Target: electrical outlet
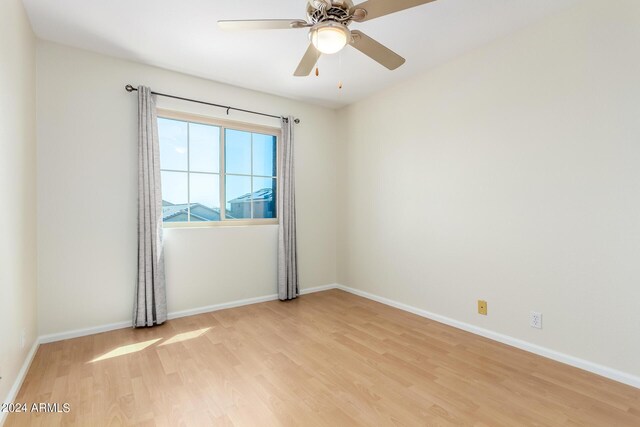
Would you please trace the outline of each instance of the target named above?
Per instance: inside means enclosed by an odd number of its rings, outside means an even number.
[[[478,300],[478,313],[482,315],[487,315],[488,313],[488,307],[487,302],[482,300]]]
[[[534,328],[541,329],[542,329],[542,313],[531,311],[530,314],[530,326]]]

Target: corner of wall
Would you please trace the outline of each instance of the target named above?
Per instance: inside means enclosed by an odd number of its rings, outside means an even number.
[[[3,263],[0,269],[0,322],[3,326],[0,330],[0,400],[12,399],[22,380],[22,374],[37,346],[37,321],[36,298],[37,287],[36,158],[36,74],[35,55],[36,38],[21,0],[7,0],[0,3],[0,60],[3,64],[3,73],[0,82],[0,113],[4,124],[0,129],[0,181],[3,204],[12,208],[0,210],[0,225],[4,243],[0,247],[0,259]]]
[[[348,201],[346,188],[348,172],[348,132],[349,124],[347,115],[349,107],[346,106],[336,111],[336,135],[337,139],[336,156],[337,165],[336,166],[337,175],[336,186],[336,199],[334,212],[336,216],[336,225],[335,229],[336,237],[336,283],[347,283],[347,261],[348,255],[347,246],[346,219],[348,212]]]

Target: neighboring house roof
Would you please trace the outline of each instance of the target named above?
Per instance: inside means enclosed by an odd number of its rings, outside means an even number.
[[[172,217],[163,218],[163,222],[167,223],[172,222],[188,222],[188,214],[186,210],[175,214],[176,215],[170,216]]]
[[[244,203],[249,202],[253,199],[255,201],[263,200],[267,201],[271,201],[273,198],[273,188],[264,188],[259,190],[258,190],[253,193],[248,193],[243,195],[228,202],[232,204],[237,203]]]
[[[188,209],[188,204],[180,204],[176,205],[168,203],[163,200],[163,219],[165,220],[178,215],[184,212],[186,213]]]
[[[216,208],[210,208],[198,203],[191,203],[191,213],[192,219],[203,221],[220,221],[220,210]],[[168,221],[175,220],[180,216],[188,214],[188,204],[173,204],[163,200],[163,221]],[[226,217],[230,219],[234,219],[227,212]]]

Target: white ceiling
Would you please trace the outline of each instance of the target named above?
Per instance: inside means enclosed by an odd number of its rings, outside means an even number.
[[[582,0],[441,0],[360,24],[352,23],[351,28],[361,30],[406,58],[407,62],[396,71],[389,71],[350,47],[339,53],[319,60],[320,77],[292,77],[293,73],[308,44],[307,29],[236,32],[222,32],[215,22],[220,19],[305,18],[306,0],[24,0],[34,30],[39,38],[194,75],[226,83],[332,107],[343,106],[446,61],[576,3]],[[343,82],[343,89],[337,89],[338,80]]]

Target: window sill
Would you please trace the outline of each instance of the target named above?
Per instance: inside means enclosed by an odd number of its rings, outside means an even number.
[[[221,221],[201,222],[163,223],[163,229],[203,228],[233,227],[239,227],[267,225],[278,225],[278,219],[271,219],[257,220],[231,220]]]

